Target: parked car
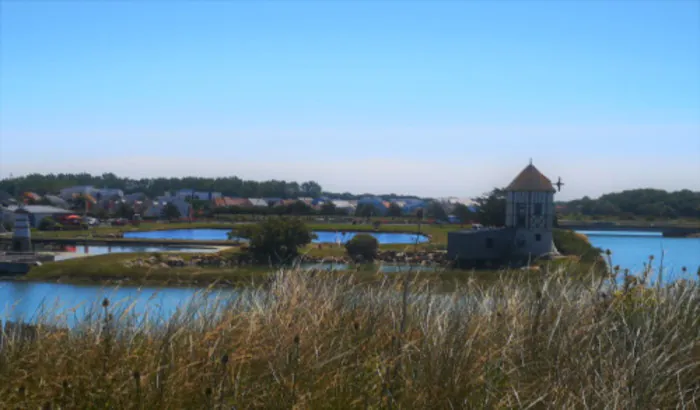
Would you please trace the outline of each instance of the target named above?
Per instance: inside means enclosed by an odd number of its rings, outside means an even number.
[[[99,220],[96,218],[87,216],[83,218],[83,223],[85,223],[91,226],[95,226],[99,224]]]
[[[124,226],[128,224],[129,222],[127,219],[123,218],[120,218],[112,220],[111,225],[114,226]]]

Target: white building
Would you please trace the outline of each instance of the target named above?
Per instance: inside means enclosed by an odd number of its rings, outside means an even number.
[[[350,214],[354,213],[357,207],[357,201],[341,200],[331,200],[331,201],[336,208],[336,209],[341,210]]]
[[[74,213],[67,210],[51,206],[39,205],[27,205],[22,207],[29,216],[29,223],[33,228],[37,228],[43,219],[47,217],[53,217],[51,218],[72,214]],[[0,221],[9,223],[10,225],[14,225],[14,220],[15,212],[19,207],[15,205],[4,208],[0,206]]]
[[[248,198],[248,201],[250,201],[253,207],[268,207],[268,203],[265,199],[261,198]]]

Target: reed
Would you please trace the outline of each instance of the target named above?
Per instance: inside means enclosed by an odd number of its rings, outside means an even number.
[[[695,282],[679,282],[666,286],[646,287],[642,281],[626,281],[620,286],[596,280],[573,280],[562,267],[543,272],[536,281],[505,274],[488,287],[468,282],[449,292],[437,292],[415,272],[409,278],[381,278],[370,285],[350,275],[281,269],[266,285],[241,292],[235,300],[214,297],[209,289],[167,319],[158,320],[134,313],[131,306],[115,301],[98,301],[92,313],[69,330],[37,324],[31,338],[5,331],[0,348],[0,408],[228,409],[257,408],[321,409],[358,408],[643,408],[696,408],[700,403],[700,289]]]

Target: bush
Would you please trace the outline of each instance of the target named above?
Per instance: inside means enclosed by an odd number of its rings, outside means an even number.
[[[602,262],[601,250],[593,246],[585,235],[570,230],[560,229],[553,229],[553,239],[555,246],[560,253],[567,255],[575,255],[579,257],[581,261],[588,262]]]
[[[229,238],[236,237],[241,237],[249,239],[249,251],[256,261],[266,263],[271,262],[275,263],[290,262],[298,256],[298,249],[310,243],[315,236],[311,230],[298,218],[270,217],[257,224],[243,227],[229,233]]]
[[[54,218],[48,217],[44,217],[40,222],[38,228],[39,230],[44,231],[61,230],[62,226],[53,219]]]
[[[345,247],[348,255],[354,259],[360,257],[368,261],[372,261],[377,257],[378,249],[378,242],[376,238],[368,234],[358,234],[346,243]]]

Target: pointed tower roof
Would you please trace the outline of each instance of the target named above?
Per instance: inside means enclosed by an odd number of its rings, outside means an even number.
[[[555,192],[552,182],[530,163],[507,187],[505,191],[523,191],[546,192]]]

